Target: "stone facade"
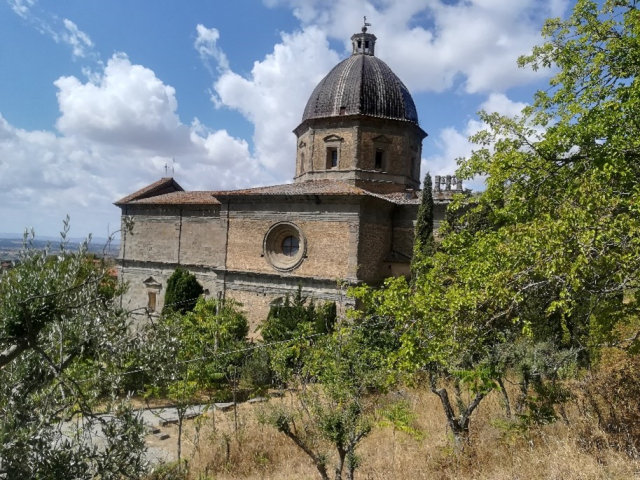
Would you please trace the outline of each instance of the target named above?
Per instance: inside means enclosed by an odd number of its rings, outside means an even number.
[[[420,164],[422,141],[427,135],[419,126],[414,104],[406,88],[384,63],[374,57],[376,36],[364,33],[352,36],[354,54],[330,72],[314,91],[305,109],[302,122],[294,131],[297,138],[296,173],[293,184],[229,191],[187,192],[173,178],[164,178],[116,202],[122,211],[123,224],[120,257],[120,277],[129,287],[122,300],[122,305],[143,318],[161,311],[168,278],[179,265],[195,274],[208,296],[233,299],[241,303],[251,323],[252,336],[267,315],[271,303],[276,299],[295,292],[299,286],[317,301],[336,301],[341,311],[353,303],[345,294],[346,286],[362,283],[379,284],[388,276],[408,275],[413,247],[414,225],[420,200]],[[442,218],[453,191],[461,191],[461,184],[451,177],[437,177],[438,181],[434,190],[436,226]]]
[[[295,181],[300,182],[330,179],[345,182],[376,193],[391,193],[412,189],[417,190],[420,186],[420,165],[422,140],[426,134],[417,126],[406,121],[372,118],[360,115],[355,116],[306,120],[294,131],[298,138],[297,164]],[[331,154],[335,149],[337,160],[335,167],[331,162]]]

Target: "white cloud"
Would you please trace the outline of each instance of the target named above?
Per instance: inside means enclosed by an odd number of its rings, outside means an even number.
[[[152,149],[175,145],[179,138],[188,139],[188,128],[181,125],[176,113],[177,105],[174,88],[165,84],[155,76],[153,71],[140,65],[133,65],[125,54],[116,54],[108,62],[102,75],[96,78],[94,74],[86,84],[75,77],[61,77],[54,83],[58,89],[58,101],[61,114],[56,124],[59,131],[67,136],[78,135],[91,140],[103,143],[119,143],[123,146]]]
[[[294,175],[295,137],[291,132],[300,123],[304,106],[313,89],[322,78],[339,60],[338,54],[330,49],[327,38],[321,30],[315,27],[307,27],[302,31],[290,34],[282,33],[282,42],[275,45],[274,50],[261,61],[255,62],[249,77],[244,77],[230,70],[223,72],[214,84],[215,95],[214,104],[237,110],[254,125],[255,130],[253,138],[256,156],[265,169],[271,172],[274,179],[281,181],[290,180]]]
[[[33,7],[37,0],[7,0],[9,4],[15,13],[24,18],[28,16],[31,7]]]
[[[153,71],[140,65],[132,64],[125,54],[116,54],[109,60],[103,72],[94,74],[94,81],[83,82],[74,77],[62,77],[56,81],[60,111],[57,127],[60,134],[44,131],[29,131],[15,128],[0,115],[0,217],[9,225],[24,225],[24,221],[50,232],[59,227],[61,219],[69,212],[76,230],[83,234],[88,231],[104,236],[107,223],[117,224],[119,212],[111,203],[121,197],[163,176],[165,163],[171,165],[175,156],[176,179],[187,189],[228,189],[241,188],[271,180],[270,172],[264,172],[252,156],[246,141],[232,137],[224,130],[212,131],[195,119],[191,125],[182,124],[176,112],[178,105],[174,89],[157,78]]]
[[[452,175],[458,167],[456,160],[460,158],[469,158],[476,146],[468,138],[485,129],[487,125],[475,118],[470,118],[464,128],[460,130],[453,127],[447,127],[442,129],[434,140],[440,150],[439,154],[422,160],[422,172],[430,171],[432,175]],[[483,110],[489,113],[496,112],[502,115],[513,117],[517,117],[528,104],[513,101],[505,95],[493,93],[489,95],[485,101],[479,105],[478,110]],[[475,190],[484,189],[484,178],[477,178],[465,184],[465,188],[471,188]]]
[[[529,104],[522,102],[513,101],[506,96],[508,95],[495,93],[490,95],[480,106],[479,110],[483,110],[489,113],[495,112],[505,116],[513,117],[518,116],[522,113],[522,110]]]
[[[384,58],[399,76],[413,90],[441,91],[451,88],[458,78],[463,78],[463,88],[467,93],[486,92],[489,96],[480,108],[507,114],[518,113],[523,105],[511,101],[501,92],[510,87],[531,81],[532,73],[517,68],[516,58],[541,40],[539,32],[543,17],[561,14],[566,8],[567,0],[475,0],[453,3],[436,0],[391,0],[381,3],[345,0],[265,0],[267,4],[273,6],[284,4],[292,8],[304,26],[301,32],[282,34],[282,41],[274,47],[274,52],[255,64],[249,76],[243,76],[229,69],[223,71],[215,81],[213,101],[217,108],[225,107],[237,110],[255,126],[254,141],[256,157],[266,169],[276,172],[286,172],[285,179],[293,174],[294,136],[289,132],[298,125],[305,103],[316,84],[340,59],[340,55],[329,48],[328,37],[345,40],[361,25],[363,12],[374,26],[369,30],[378,36],[377,55]],[[466,138],[484,127],[478,120],[469,120],[464,130],[444,127],[434,141],[441,153],[430,158],[422,165],[436,174],[452,174],[456,168],[455,158],[469,156],[472,147]],[[430,28],[415,26],[419,18],[424,25],[424,17],[429,17]],[[220,37],[216,30],[213,36],[216,43]]]
[[[331,37],[345,42],[345,50],[349,50],[347,39],[362,25],[362,16],[367,14],[367,20],[374,25],[369,30],[378,37],[376,55],[387,62],[412,91],[444,91],[454,86],[458,78],[463,79],[463,88],[468,93],[504,91],[510,87],[524,84],[540,77],[529,70],[519,69],[516,64],[518,56],[529,52],[533,46],[541,42],[540,29],[545,18],[562,14],[568,5],[568,0],[473,0],[454,2],[439,0],[387,0],[383,2],[344,0],[264,0],[269,6],[288,5],[304,25],[315,25]]]
[[[209,29],[200,24],[196,26],[197,36],[194,46],[199,53],[204,64],[209,68],[209,62],[212,58],[217,64],[219,69],[225,70],[229,69],[229,65],[227,57],[223,51],[217,46],[217,42],[220,36],[219,31],[214,28]]]
[[[74,22],[66,18],[62,19],[56,16],[42,10],[33,8],[36,4],[38,0],[7,0],[13,11],[27,22],[40,33],[48,36],[57,43],[63,43],[71,47],[72,51],[72,55],[74,59],[89,57],[97,60],[98,57],[94,50],[94,45],[88,34],[80,30]]]
[[[74,57],[86,57],[94,46],[94,45],[88,35],[80,30],[75,23],[68,19],[64,19],[63,22],[66,31],[62,32],[60,36],[64,42],[72,47],[72,52]]]
[[[328,38],[345,41],[342,55],[350,53],[347,39],[361,26],[363,13],[373,25],[370,30],[378,36],[377,55],[385,60],[412,91],[444,91],[461,83],[463,93],[485,92],[489,95],[482,108],[504,112],[507,105],[520,108],[504,95],[497,95],[511,87],[531,82],[536,74],[517,67],[516,60],[519,55],[529,52],[532,46],[541,42],[539,33],[544,17],[562,15],[567,8],[568,0],[472,0],[452,3],[439,0],[388,0],[381,2],[342,0],[264,0],[268,6],[287,5],[303,25],[302,31],[282,34],[282,39],[264,59],[255,63],[249,75],[241,75],[229,69],[225,54],[218,48],[219,32],[214,29],[199,29],[199,37],[211,39],[206,45],[211,45],[211,57],[225,59],[219,64],[221,70],[214,84],[213,102],[216,108],[227,107],[238,111],[254,125],[255,156],[265,169],[274,173],[274,178],[291,178],[294,166],[295,138],[290,131],[298,125],[306,101],[317,83],[340,59],[340,54],[329,48]],[[469,155],[472,149],[466,137],[482,128],[478,120],[471,120],[462,132],[449,127],[442,130],[435,141],[442,153],[429,159],[429,166],[434,174],[451,174],[456,168],[455,158]]]
[[[514,115],[522,106],[499,92],[532,81],[532,72],[517,69],[515,58],[541,41],[538,33],[544,17],[563,14],[568,0],[469,0],[454,2],[439,0],[265,0],[266,4],[291,6],[301,23],[301,30],[283,34],[271,53],[255,63],[247,75],[232,70],[225,52],[219,46],[220,32],[198,23],[194,47],[215,76],[212,99],[216,107],[236,110],[254,125],[253,148],[243,139],[234,138],[225,130],[213,131],[195,119],[185,125],[179,117],[176,89],[160,80],[151,69],[132,63],[125,54],[116,54],[96,71],[84,70],[88,79],[64,76],[55,81],[60,112],[55,132],[28,131],[15,128],[0,116],[0,217],[16,225],[26,220],[55,229],[66,213],[71,213],[83,229],[102,234],[98,226],[118,220],[118,210],[109,203],[164,175],[164,166],[175,157],[176,177],[188,189],[229,189],[291,180],[294,171],[295,137],[291,132],[300,122],[305,102],[317,84],[348,51],[347,39],[360,27],[363,13],[373,25],[370,31],[378,35],[377,55],[387,62],[412,91],[443,91],[460,85],[459,93],[483,92],[488,95],[481,108]],[[8,0],[13,10],[55,40],[70,45],[76,58],[93,56],[93,41],[68,19],[38,18],[31,9],[37,0]],[[472,147],[466,138],[483,127],[479,120],[469,119],[463,129],[443,128],[434,139],[442,152],[423,161],[423,172],[428,168],[434,175],[451,174],[456,169],[455,158],[469,156]],[[330,48],[329,39],[344,41],[345,49],[338,53]]]

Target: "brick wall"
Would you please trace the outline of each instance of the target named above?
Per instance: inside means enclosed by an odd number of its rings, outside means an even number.
[[[343,126],[345,127],[322,128],[315,129],[314,135],[309,137],[312,142],[311,152],[313,159],[313,170],[325,170],[327,167],[327,156],[326,151],[329,144],[325,141],[325,137],[332,135],[342,138],[342,140],[339,144],[339,157],[338,170],[354,168],[356,155],[357,133],[355,126]]]
[[[254,331],[267,318],[271,302],[278,298],[283,298],[288,294],[292,297],[297,291],[298,287],[302,286],[303,294],[318,304],[328,301],[336,301],[339,315],[344,315],[345,309],[353,305],[353,299],[348,298],[337,288],[337,284],[330,281],[319,281],[311,279],[281,278],[273,278],[268,275],[254,274],[249,275],[235,274],[230,274],[226,292],[226,298],[232,299],[242,304],[241,308],[249,321],[252,339],[260,335]]]
[[[391,275],[391,271],[387,271],[383,268],[384,260],[390,252],[391,242],[391,226],[387,224],[375,223],[362,223],[360,227],[360,239],[358,279],[371,283],[376,283]]]
[[[121,244],[121,255],[125,255],[126,259],[133,260],[151,260],[159,262],[178,262],[180,219],[179,215],[135,215],[131,232],[123,232],[123,238]]]
[[[144,309],[148,303],[148,295],[150,291],[156,293],[156,314],[159,314],[164,306],[164,299],[167,281],[178,265],[147,265],[126,266],[120,269],[120,278],[127,286],[127,292],[123,297],[122,307],[128,310],[136,310],[132,317],[144,322],[147,317]],[[205,269],[198,269],[192,268],[190,269],[204,289],[209,291],[209,295],[214,297],[221,288],[216,272]],[[162,286],[158,288],[150,288],[144,282],[151,278]]]
[[[199,218],[185,217],[182,223],[182,232],[180,246],[180,262],[184,264],[206,265],[218,267],[224,267],[226,237],[226,219],[222,221],[218,218],[214,217]]]
[[[258,338],[260,335],[256,328],[267,318],[269,311],[271,302],[282,295],[275,293],[262,293],[253,291],[233,290],[228,290],[226,294],[226,298],[234,300],[242,305],[240,309],[245,315],[249,322],[249,338]]]
[[[291,276],[311,276],[323,278],[344,278],[348,277],[350,231],[347,221],[312,221],[298,219],[294,216],[288,215],[287,219],[298,226],[305,236],[307,243],[307,257],[298,268],[291,272]],[[227,259],[227,268],[231,270],[272,273],[278,272],[267,260],[263,255],[263,243],[265,235],[269,229],[275,222],[271,219],[264,220],[241,218],[231,218],[229,225],[229,235]]]

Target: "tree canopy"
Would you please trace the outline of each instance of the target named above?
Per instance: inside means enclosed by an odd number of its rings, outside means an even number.
[[[449,420],[468,421],[468,416],[487,392],[495,388],[505,366],[496,360],[499,347],[518,341],[544,341],[581,356],[584,362],[603,344],[637,345],[638,334],[620,337],[620,325],[636,321],[638,306],[633,293],[637,287],[640,262],[640,167],[639,156],[640,128],[639,38],[640,12],[635,1],[607,1],[601,6],[590,0],[578,0],[570,19],[549,19],[542,32],[547,42],[519,61],[523,67],[558,69],[547,90],[537,92],[533,104],[515,118],[484,112],[479,113],[487,128],[471,138],[478,147],[468,159],[460,159],[459,177],[487,176],[485,191],[475,198],[458,198],[451,208],[460,212],[455,224],[444,224],[441,243],[429,269],[422,272],[411,287],[402,279],[390,280],[382,292],[360,291],[359,296],[379,314],[395,318],[403,343],[398,362],[407,368],[425,370],[431,375],[433,391],[441,397]],[[447,378],[466,387],[470,395],[457,414],[437,380]]]

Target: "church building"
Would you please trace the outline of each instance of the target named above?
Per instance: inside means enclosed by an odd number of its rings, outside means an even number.
[[[172,178],[164,178],[116,202],[122,213],[123,225],[119,259],[121,279],[129,285],[123,300],[123,307],[158,312],[162,309],[167,279],[178,266],[194,273],[208,295],[234,299],[241,303],[251,323],[255,325],[266,319],[271,301],[295,292],[300,284],[304,292],[317,301],[332,300],[344,307],[352,301],[345,296],[345,286],[363,283],[377,285],[390,276],[408,275],[414,236],[414,225],[420,200],[420,168],[422,141],[428,135],[420,126],[414,102],[407,88],[385,63],[375,56],[376,37],[365,29],[351,37],[352,55],[334,67],[315,89],[307,102],[300,125],[294,130],[297,140],[295,177],[290,184],[226,191],[186,191]],[[462,190],[461,182],[448,176],[435,178],[434,196],[436,227],[453,193]]]

